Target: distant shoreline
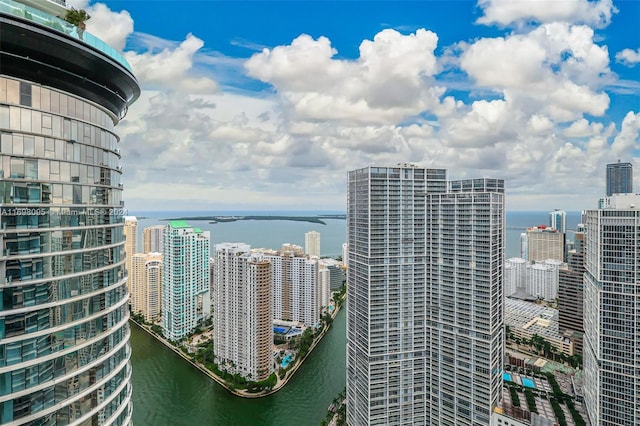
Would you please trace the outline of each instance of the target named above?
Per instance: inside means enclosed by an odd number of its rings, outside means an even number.
[[[249,220],[264,220],[268,221],[279,220],[305,222],[326,225],[326,222],[322,219],[331,219],[346,220],[346,214],[325,214],[327,215],[307,216],[293,216],[271,215],[231,215],[225,216],[221,215],[211,216],[204,216],[182,217],[166,219],[160,219],[163,221],[180,220],[191,221],[189,220],[208,221],[212,224],[221,223],[225,223]]]

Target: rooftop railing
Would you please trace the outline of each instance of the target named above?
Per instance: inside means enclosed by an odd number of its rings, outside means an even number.
[[[19,17],[58,31],[81,41],[86,44],[95,48],[104,53],[132,72],[132,69],[121,53],[89,32],[80,30],[74,25],[67,22],[62,19],[30,6],[11,0],[0,0],[0,13]]]

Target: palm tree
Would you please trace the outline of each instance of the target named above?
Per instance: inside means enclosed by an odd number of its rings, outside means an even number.
[[[86,11],[82,9],[79,10],[72,7],[72,8],[68,10],[65,16],[65,21],[71,24],[76,26],[78,28],[78,32],[80,39],[82,39],[82,35],[86,28],[86,21],[90,19],[90,15]]]

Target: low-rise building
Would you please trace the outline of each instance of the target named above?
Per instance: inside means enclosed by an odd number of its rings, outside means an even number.
[[[505,324],[517,338],[529,340],[535,335],[539,336],[550,343],[559,352],[561,352],[568,356],[574,355],[574,346],[572,340],[559,333],[558,320],[558,310],[545,306],[510,298],[505,298]]]

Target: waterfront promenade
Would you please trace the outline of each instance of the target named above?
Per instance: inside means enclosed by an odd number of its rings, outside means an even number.
[[[181,348],[172,344],[168,340],[152,331],[150,326],[136,322],[132,318],[134,324],[177,354],[183,359],[213,380],[229,392],[237,396],[245,398],[260,398],[274,394],[284,387],[299,369],[325,335],[331,329],[331,325],[325,323],[321,332],[313,341],[304,357],[296,362],[285,374],[281,379],[276,372],[277,382],[271,389],[259,392],[251,392],[241,389],[235,389],[229,386],[229,383],[224,380],[192,357],[181,350]],[[336,316],[342,307],[339,303],[331,314],[333,320]],[[345,295],[343,302],[346,298]]]

